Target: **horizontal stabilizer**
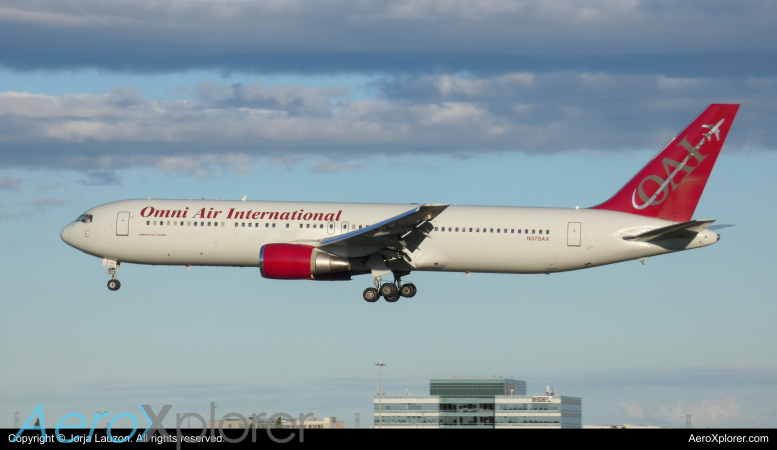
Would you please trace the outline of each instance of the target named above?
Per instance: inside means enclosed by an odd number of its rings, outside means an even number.
[[[699,232],[709,227],[715,220],[694,220],[659,228],[634,236],[624,236],[624,240],[639,242],[656,241],[676,238],[690,232]]]
[[[719,225],[714,225],[707,228],[713,231],[721,229],[735,226],[735,224],[717,224]]]

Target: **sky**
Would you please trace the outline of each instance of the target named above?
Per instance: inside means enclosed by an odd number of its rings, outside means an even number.
[[[429,377],[502,376],[526,379],[530,395],[554,385],[560,395],[582,396],[584,425],[632,423],[684,428],[687,413],[699,427],[777,427],[777,349],[774,244],[765,225],[777,222],[777,213],[766,195],[776,190],[777,42],[773,37],[774,2],[674,1],[341,0],[331,2],[168,0],[138,2],[11,0],[0,6],[0,270],[4,324],[0,329],[0,427],[12,427],[14,411],[23,422],[40,403],[48,425],[69,412],[140,413],[138,404],[174,405],[165,425],[174,426],[174,413],[197,412],[206,416],[213,401],[218,413],[312,413],[370,426],[380,360],[385,394],[427,394]],[[203,198],[401,203],[405,202],[519,206],[589,207],[607,199],[710,103],[737,103],[742,105],[694,217],[737,226],[721,230],[721,242],[707,248],[576,272],[547,275],[411,274],[419,295],[393,304],[363,302],[360,292],[372,282],[363,276],[346,283],[281,282],[262,279],[256,268],[193,268],[122,265],[120,291],[110,292],[101,262],[66,245],[58,236],[63,227],[87,209],[111,201],[134,198]]]

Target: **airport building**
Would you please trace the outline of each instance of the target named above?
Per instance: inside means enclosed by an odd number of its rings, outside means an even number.
[[[543,395],[533,396],[527,395],[526,381],[501,378],[431,378],[430,383],[430,396],[405,395],[401,396],[374,396],[374,428],[462,428],[475,429],[581,428],[582,402],[580,397],[558,396],[549,390]]]
[[[235,418],[231,418],[213,421],[208,421],[209,428],[217,429],[220,425],[224,429],[238,429],[253,428],[255,423],[258,429],[274,428],[285,429],[300,429],[300,424],[297,418],[293,422],[286,419],[282,419],[280,424],[265,417],[261,418],[255,418],[254,415],[247,415],[245,421]],[[304,429],[346,429],[348,424],[344,421],[339,421],[334,417],[324,417],[323,419],[309,418],[305,419],[303,425]]]

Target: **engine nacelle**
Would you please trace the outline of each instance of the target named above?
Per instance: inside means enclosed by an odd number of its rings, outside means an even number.
[[[329,254],[307,245],[278,243],[280,244],[269,244],[262,246],[260,250],[259,265],[262,277],[273,279],[341,279],[341,277],[329,275],[340,272],[346,272],[350,270],[350,263],[348,259]]]

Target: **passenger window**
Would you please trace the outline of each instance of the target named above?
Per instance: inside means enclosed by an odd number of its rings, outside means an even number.
[[[359,229],[362,229],[362,225],[359,225]],[[437,230],[437,228],[434,229]]]
[[[511,234],[514,234],[514,229],[512,229],[510,230]]]
[[[150,225],[150,221],[148,221],[147,220],[146,225]]]
[[[525,234],[528,234],[529,232],[529,230],[527,229],[525,229]]]
[[[248,223],[248,227],[252,227],[252,223]]]
[[[434,227],[434,231],[438,231],[438,227]]]
[[[540,228],[539,233],[540,234],[542,234],[543,229],[542,231]]]
[[[473,232],[473,229],[471,228],[469,228],[469,232]]]
[[[245,223],[243,223],[242,222],[241,227],[245,227]]]
[[[521,234],[522,230],[520,229],[518,229],[518,234]]]
[[[545,232],[546,235],[549,234],[549,230],[546,230],[546,234]]]
[[[535,234],[535,230],[533,228],[532,233],[533,234]]]
[[[504,233],[507,233],[507,229],[504,229]]]
[[[266,227],[269,227],[269,223],[266,223]]]
[[[493,229],[490,229],[490,232],[493,233]]]
[[[196,222],[194,222],[194,226],[198,226],[198,223]]]
[[[167,222],[168,227],[171,223],[170,221],[167,221]]]
[[[209,225],[206,225],[210,227],[211,226],[211,222],[206,223]]]
[[[239,226],[237,222],[235,223],[235,227],[238,227]],[[196,223],[195,221],[195,225],[196,227]]]
[[[456,232],[459,232],[459,228],[457,226],[455,229]]]
[[[200,226],[204,226],[204,222],[200,222]]]
[[[352,225],[352,230],[355,230],[356,229],[356,225],[354,225],[356,224]]]
[[[286,228],[289,228],[290,226],[290,224],[288,223],[286,223]]]
[[[275,228],[276,226],[275,222],[274,224],[273,222],[272,227]]]
[[[189,220],[187,223],[187,226],[191,226],[191,222]]]

